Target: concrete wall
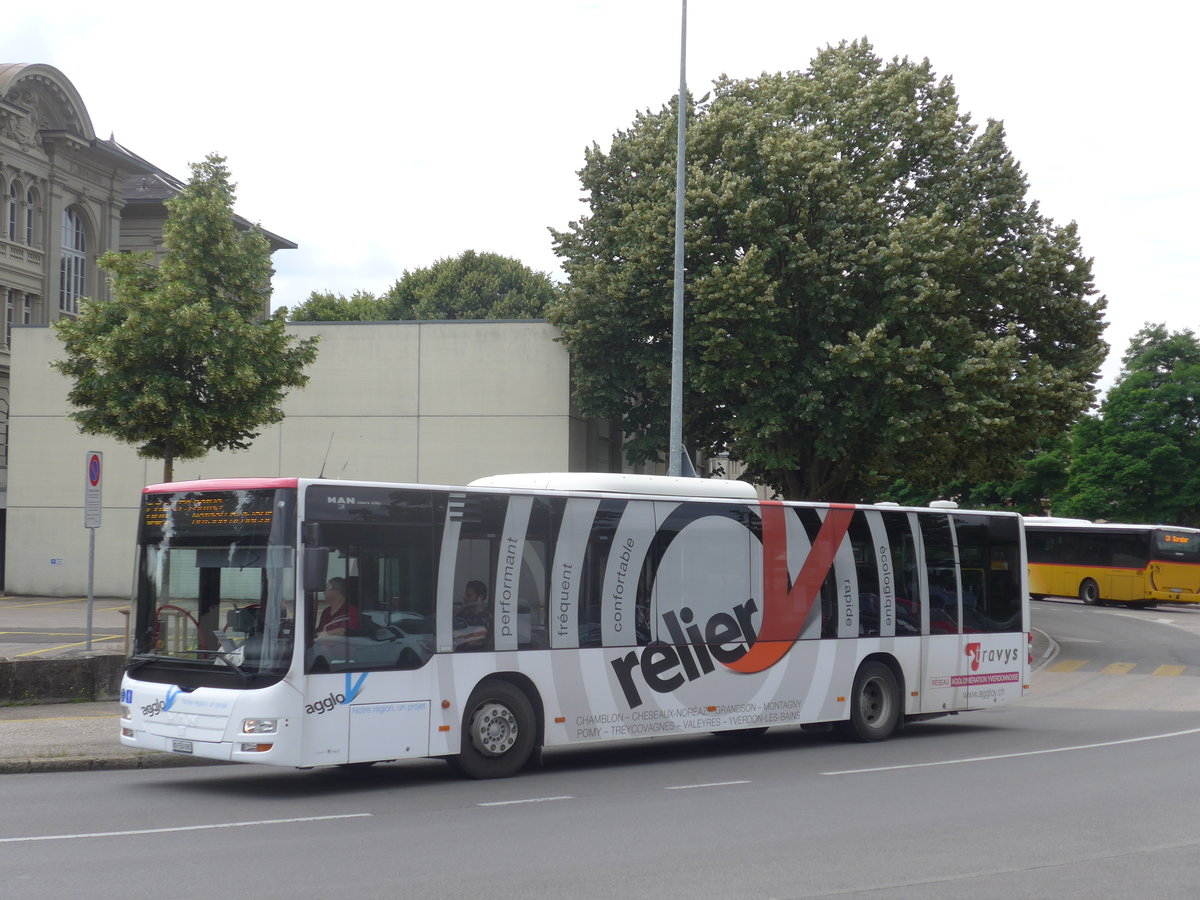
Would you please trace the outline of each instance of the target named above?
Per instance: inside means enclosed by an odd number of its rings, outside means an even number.
[[[596,470],[609,470],[608,455],[584,444],[596,440],[597,429],[572,418],[567,354],[552,326],[542,322],[294,323],[288,327],[298,336],[320,335],[322,344],[307,387],[284,400],[285,421],[266,429],[247,451],[214,453],[198,461],[176,461],[175,480],[221,476],[316,476],[425,483],[462,484],[482,475],[518,471],[578,470],[580,460],[602,459]],[[108,439],[81,435],[67,415],[69,381],[47,367],[61,353],[56,334],[47,327],[14,328],[5,590],[11,593],[57,596],[83,595],[87,592],[88,532],[82,524],[86,452],[104,452],[102,525],[96,532],[94,591],[99,596],[128,596],[132,582],[133,544],[141,488],[162,480],[162,462],[137,458],[134,448]]]

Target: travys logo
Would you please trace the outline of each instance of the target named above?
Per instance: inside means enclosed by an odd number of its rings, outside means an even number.
[[[980,642],[971,642],[966,645],[965,653],[968,658],[971,672],[978,671],[982,663],[997,664],[1015,664],[1018,660],[1019,651],[1013,648],[992,649],[984,650]]]
[[[759,610],[753,598],[732,608],[729,613],[718,612],[702,625],[694,622],[693,610],[682,606],[677,620],[671,611],[662,617],[673,644],[657,641],[610,662],[631,710],[644,703],[633,674],[638,673],[646,686],[657,693],[668,693],[714,670],[714,661],[738,673],[758,673],[771,667],[785,656],[799,636],[848,529],[855,507],[847,505],[831,505],[795,580],[791,585],[787,558],[786,509],[779,501],[766,501],[759,505],[762,524],[763,611],[761,629],[755,634],[751,616]]]
[[[338,705],[350,704],[361,692],[368,673],[362,673],[357,680],[352,682],[352,673],[346,672],[345,677],[345,687],[343,692],[331,692],[327,696],[307,705],[305,709],[306,714],[322,715],[333,710]]]
[[[172,685],[167,690],[165,699],[156,699],[153,703],[143,706],[141,709],[143,716],[152,717],[171,709],[178,697],[183,692],[180,687]]]

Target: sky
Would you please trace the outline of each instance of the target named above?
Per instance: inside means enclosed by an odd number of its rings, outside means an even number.
[[[296,306],[313,291],[381,293],[404,273],[470,249],[504,254],[561,280],[550,234],[586,212],[577,173],[591,144],[607,149],[614,133],[629,127],[638,111],[661,108],[679,89],[681,0],[458,0],[452,3],[368,2],[293,5],[207,0],[203,3],[57,0],[25,13],[6,10],[0,29],[0,63],[45,63],[59,68],[79,91],[98,137],[110,137],[180,179],[210,152],[224,155],[238,188],[237,212],[300,246],[275,254],[274,306]],[[765,72],[804,71],[818,48],[866,36],[880,57],[928,58],[937,74],[953,78],[963,111],[976,123],[1003,120],[1009,148],[1029,178],[1029,195],[1055,223],[1076,222],[1100,292],[1107,297],[1109,355],[1100,386],[1111,387],[1130,339],[1148,321],[1176,330],[1197,329],[1197,291],[1189,270],[1197,258],[1200,168],[1197,164],[1197,78],[1191,34],[1200,16],[1186,4],[1145,0],[1135,6],[1046,0],[983,4],[882,0],[818,4],[787,0],[689,0],[686,83],[700,97],[720,73],[741,79]]]

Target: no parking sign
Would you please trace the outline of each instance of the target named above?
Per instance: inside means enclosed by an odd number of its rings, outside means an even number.
[[[85,498],[84,507],[86,528],[99,528],[101,523],[101,496],[103,461],[103,453],[96,451],[87,451],[86,458]]]

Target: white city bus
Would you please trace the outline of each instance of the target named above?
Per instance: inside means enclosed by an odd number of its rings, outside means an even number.
[[[602,473],[495,476],[461,488],[284,478],[210,480],[147,486],[140,515],[132,654],[122,686],[121,741],[127,746],[226,760],[304,767],[444,756],[470,777],[511,776],[543,747],[686,733],[759,731],[774,725],[832,727],[860,740],[883,740],[908,721],[994,705],[1025,693],[1032,664],[1025,553],[1020,518],[1007,513],[760,501],[749,484]]]

